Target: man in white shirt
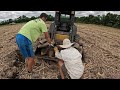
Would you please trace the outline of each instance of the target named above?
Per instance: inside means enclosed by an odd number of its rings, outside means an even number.
[[[81,53],[76,49],[73,47],[71,46],[75,43],[71,43],[69,39],[64,39],[63,41],[63,45],[58,45],[62,48],[65,48],[59,52],[59,51],[57,47],[54,48],[55,54],[56,57],[59,58],[58,65],[60,73],[62,79],[65,79],[67,75],[68,76],[70,77],[68,78],[75,79],[80,79],[83,74],[84,70],[84,66],[81,59],[82,57]]]

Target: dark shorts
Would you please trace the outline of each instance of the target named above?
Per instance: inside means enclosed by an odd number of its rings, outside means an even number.
[[[65,66],[65,64],[63,64],[62,67],[61,67],[64,74],[65,78],[67,78],[71,79]]]
[[[22,55],[23,55],[24,59],[28,57],[34,57],[33,46],[32,48],[32,43],[29,39],[24,36],[20,34],[17,34],[16,37],[16,42]]]

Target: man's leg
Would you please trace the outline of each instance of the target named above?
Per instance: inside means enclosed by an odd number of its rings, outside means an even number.
[[[27,61],[26,63],[27,63],[28,72],[32,72],[33,67],[35,64],[35,56],[33,50],[32,44],[28,39],[28,43],[27,41],[28,45],[26,47],[29,58],[28,56]]]
[[[71,79],[68,73],[68,71],[65,66],[65,64],[63,64],[61,68],[64,74],[65,79]]]
[[[29,57],[27,61],[27,69],[29,73],[32,72],[33,68],[34,64],[35,66],[34,58],[33,57]]]
[[[26,42],[25,37],[20,34],[19,33],[16,37],[16,42],[20,51],[20,52],[22,55],[24,59],[24,61],[27,59],[28,55],[26,48],[26,43],[25,45]]]
[[[66,68],[63,60],[59,60],[58,63],[58,65],[61,77],[63,78],[61,79],[71,79]]]
[[[66,79],[64,77],[64,72],[63,74],[62,68],[61,68],[64,63],[62,60],[59,60],[58,62],[58,66],[60,73],[62,79]]]
[[[32,68],[34,64],[34,54],[31,42],[26,38],[23,36],[19,34],[19,35],[16,36],[16,42],[18,46],[20,51],[24,58],[27,64],[26,66],[27,66],[29,72],[33,71],[32,70]]]
[[[25,47],[21,47],[20,50],[25,59],[26,65],[28,72],[32,72],[32,68],[35,63],[34,61],[34,57],[31,57],[28,53],[28,52]]]

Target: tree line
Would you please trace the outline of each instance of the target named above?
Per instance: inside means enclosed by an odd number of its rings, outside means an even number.
[[[94,24],[108,26],[116,28],[120,28],[120,15],[109,13],[108,14],[100,16],[101,15],[96,16],[92,15],[80,17],[75,17],[75,22],[81,23]],[[5,25],[13,22],[16,23],[20,23],[27,22],[34,19],[39,18],[34,16],[30,17],[30,18],[24,15],[21,16],[15,19],[11,19],[0,22],[0,25]],[[53,21],[54,19],[55,18],[51,15],[48,15],[48,21]]]
[[[100,15],[97,16],[91,15],[84,17],[86,16],[82,17],[76,17],[76,20],[75,18],[76,22],[91,24],[94,24],[107,26],[116,28],[120,28],[120,15],[109,13],[108,14],[100,16]]]

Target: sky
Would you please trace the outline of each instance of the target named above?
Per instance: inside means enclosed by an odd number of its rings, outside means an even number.
[[[20,16],[24,15],[28,17],[34,16],[38,16],[43,12],[47,13],[49,16],[51,14],[53,17],[55,15],[55,11],[0,11],[0,21],[4,21],[5,20],[18,18]],[[91,14],[94,15],[101,15],[105,14],[105,15],[110,12],[111,13],[120,15],[120,11],[75,11],[75,16],[79,17],[83,16],[87,16]]]

